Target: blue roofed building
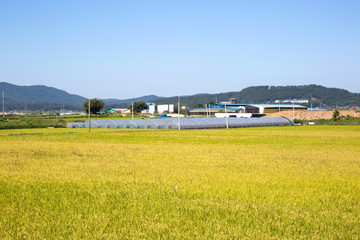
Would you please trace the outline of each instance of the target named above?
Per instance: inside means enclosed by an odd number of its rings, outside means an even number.
[[[308,109],[304,106],[296,104],[251,104],[235,103],[234,99],[230,99],[230,102],[223,102],[215,104],[209,104],[202,108],[196,108],[189,111],[190,115],[206,115],[210,116],[213,115],[217,115],[225,117],[225,114],[217,114],[220,113],[228,113],[228,117],[260,117],[264,116],[268,113],[270,113],[291,110],[304,110]]]

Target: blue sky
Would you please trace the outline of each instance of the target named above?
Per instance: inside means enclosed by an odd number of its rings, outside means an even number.
[[[237,91],[249,86],[266,85],[297,85],[316,84],[347,89],[352,92],[360,92],[360,1],[305,0],[223,1],[170,0],[164,1],[151,0],[135,1],[98,1],[84,0],[72,1],[0,0],[0,80],[19,85],[46,85],[62,89],[68,92],[86,97],[113,98],[123,99],[151,94],[162,96],[170,96]]]

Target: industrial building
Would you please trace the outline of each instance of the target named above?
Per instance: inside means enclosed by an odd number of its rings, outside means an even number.
[[[191,115],[216,115],[216,113],[229,113],[231,117],[260,117],[264,116],[268,113],[270,113],[291,110],[304,110],[308,109],[304,106],[295,104],[248,104],[234,103],[234,99],[230,99],[230,102],[221,102],[223,103],[205,105],[205,107],[201,108],[196,108],[189,111]],[[247,113],[245,115],[239,113]]]
[[[285,99],[281,102],[287,103],[286,102],[294,103],[295,104],[308,103],[309,101],[309,99]]]

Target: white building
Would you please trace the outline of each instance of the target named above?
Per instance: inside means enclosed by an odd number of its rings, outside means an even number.
[[[111,110],[112,110],[116,113],[124,113],[129,109],[125,108],[111,108]]]
[[[215,113],[215,117],[218,118],[227,118],[225,117],[232,118],[250,118],[252,115],[252,113]]]
[[[148,111],[148,113],[153,114],[157,113],[156,112],[156,105],[149,105],[148,108],[149,106]]]
[[[174,111],[174,104],[165,104],[161,105],[157,105],[157,111],[158,113],[162,113],[166,111],[170,113],[173,113]]]
[[[307,99],[284,99],[283,101],[284,103],[288,102],[296,104],[295,103],[299,104],[302,103],[307,103],[310,101]]]

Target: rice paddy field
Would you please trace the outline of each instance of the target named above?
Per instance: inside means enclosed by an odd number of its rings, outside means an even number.
[[[86,129],[40,129],[0,130],[0,239],[310,239],[360,239],[360,126],[302,126],[298,127],[277,127],[201,130],[94,129],[89,134]]]

